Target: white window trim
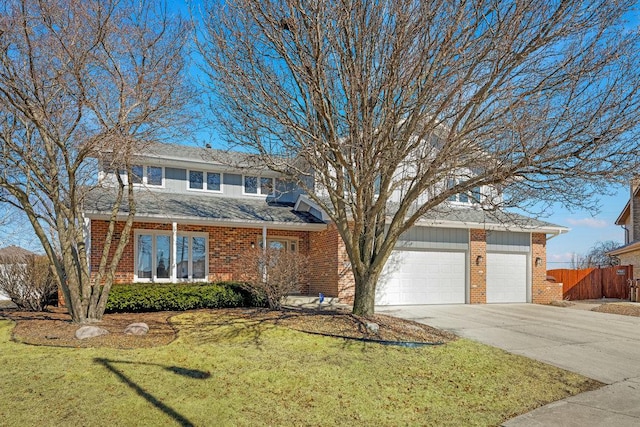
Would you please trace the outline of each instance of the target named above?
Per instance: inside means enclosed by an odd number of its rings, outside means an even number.
[[[483,190],[484,186],[477,186],[480,195],[479,200],[475,200],[472,195],[473,190],[469,190],[463,193],[467,195],[467,202],[459,200],[461,193],[457,193],[447,198],[447,202],[453,205],[466,206],[471,206],[483,204],[484,194]],[[453,186],[457,185],[461,181],[458,179],[451,179],[453,182]],[[455,197],[455,200],[449,200],[453,197]],[[447,187],[449,184],[447,182]]]
[[[138,187],[161,188],[165,188],[166,176],[165,166],[148,165],[144,164],[135,164],[131,166],[140,166],[143,168],[143,172],[142,183],[133,183],[134,186]],[[162,177],[160,185],[152,184],[148,184],[148,167],[160,168],[162,172]],[[128,176],[126,176],[126,181],[128,184]]]
[[[193,169],[188,169],[186,179],[186,191],[202,192],[215,193],[219,194],[224,192],[224,178],[223,180],[224,174],[221,172],[212,171],[208,171]],[[191,188],[190,185],[190,172],[199,172],[203,173],[203,189]],[[220,174],[220,190],[211,190],[207,189],[207,177],[209,173],[216,174]],[[243,191],[244,189],[244,177],[243,179]]]
[[[170,230],[154,230],[136,229],[134,232],[134,282],[145,283],[171,283],[171,273],[169,278],[156,278],[157,270],[156,261],[157,240],[157,236],[166,236],[170,238],[170,244],[173,244],[172,234]],[[138,238],[141,235],[152,235],[151,250],[151,270],[152,278],[142,278],[138,276],[138,261],[139,257]],[[172,259],[170,265],[166,267],[171,270],[172,265],[175,261]]]
[[[191,232],[177,231],[177,237],[188,237],[190,242],[189,244],[188,259],[188,278],[177,278],[177,268],[178,262],[176,254],[176,261],[175,259],[176,268],[174,281],[182,283],[187,282],[191,283],[198,282],[207,282],[209,274],[209,252],[208,243],[209,245],[208,233],[198,232]],[[205,239],[205,262],[204,269],[205,273],[203,278],[193,279],[193,262],[192,255],[193,247],[190,240],[195,237],[201,237]]]
[[[266,239],[267,248],[269,245],[269,243],[275,241],[286,242],[286,248],[285,246],[286,251],[290,251],[291,245],[293,242],[295,245],[295,250],[292,252],[299,253],[300,251],[299,238],[295,237],[285,236],[281,236],[283,237],[272,235],[274,236],[268,236]],[[259,246],[263,245],[259,241]]]
[[[168,236],[170,239],[170,244],[172,249],[178,244],[171,230],[160,230],[134,229],[134,277],[133,281],[136,283],[162,283],[185,282],[204,282],[208,281],[209,273],[209,237],[207,232],[192,232],[178,231],[177,237],[185,236],[190,238],[195,237],[203,237],[205,240],[205,277],[196,279],[190,278],[177,278],[177,259],[171,259],[171,265],[167,266],[171,273],[169,278],[157,278],[156,255],[157,245],[156,240],[157,236]],[[138,237],[141,235],[152,235],[152,240],[151,249],[152,261],[151,270],[152,274],[152,278],[144,278],[138,277],[138,258],[139,254],[138,243]],[[193,276],[192,244],[189,244],[189,252],[188,256],[189,264],[188,276]],[[170,250],[171,257],[174,257],[175,251]]]
[[[242,175],[242,194],[250,196],[275,196],[275,178],[266,176],[254,175]],[[246,186],[245,185],[245,177],[257,177],[257,193],[247,193],[245,190]],[[261,179],[271,179],[271,186],[272,190],[270,194],[265,194],[261,192],[261,185],[260,183]]]

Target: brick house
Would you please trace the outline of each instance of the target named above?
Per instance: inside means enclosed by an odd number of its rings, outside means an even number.
[[[135,157],[132,177],[136,186],[136,213],[132,236],[117,270],[116,283],[234,280],[238,270],[237,259],[244,251],[257,245],[267,245],[308,255],[310,266],[300,289],[303,294],[316,295],[320,292],[349,303],[353,300],[354,285],[345,248],[336,228],[319,208],[296,186],[269,170],[258,167],[243,154],[238,153],[235,164],[228,159],[235,155],[210,149],[156,143]],[[545,303],[562,298],[562,288],[546,281],[546,237],[567,232],[566,228],[516,214],[484,211],[464,196],[448,202],[447,209],[424,218],[402,236],[383,272],[375,300],[380,305],[413,304],[526,302]],[[83,205],[90,250],[91,269],[97,268],[110,211],[114,198],[108,187],[117,173],[100,162],[99,180],[103,185],[89,194]],[[127,206],[121,206],[122,215],[126,214]],[[217,156],[225,157],[224,161],[216,161]]]
[[[640,279],[640,178],[636,178],[630,182],[630,196],[629,200],[616,220],[615,224],[623,227],[625,234],[625,244],[621,247],[610,252],[608,254],[618,257],[621,265],[629,265],[633,266],[634,279]]]

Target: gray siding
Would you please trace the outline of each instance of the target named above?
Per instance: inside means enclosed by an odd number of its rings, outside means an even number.
[[[206,191],[190,190],[188,179],[188,169],[164,166],[164,183],[163,187],[151,186],[146,187],[147,190],[152,191],[175,193],[188,194],[192,195],[197,193],[198,197],[226,197],[239,198],[266,199],[268,195],[248,195],[243,193],[243,175],[240,173],[225,173],[220,171],[204,169],[201,167],[196,167],[192,170],[207,172],[217,172],[222,174],[222,193]],[[283,203],[294,203],[303,191],[295,183],[275,178],[276,192],[276,200]],[[115,184],[116,180],[115,175],[111,172],[106,172],[103,177],[103,182],[108,183]],[[145,163],[144,166],[153,166],[155,165]]]
[[[187,189],[186,174],[186,170],[182,169],[166,167],[165,170],[165,187],[166,191],[173,192],[183,192]]]
[[[232,197],[243,197],[243,184],[242,175],[238,174],[225,173],[223,176],[223,191],[225,195]]]
[[[465,229],[439,228],[425,227],[416,226],[401,235],[396,247],[402,249],[437,249],[460,250],[467,250],[469,245],[469,232]]]
[[[487,231],[487,251],[500,252],[530,252],[530,233],[520,232],[496,231]]]

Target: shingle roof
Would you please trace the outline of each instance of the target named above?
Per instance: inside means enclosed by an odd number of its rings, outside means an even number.
[[[469,224],[501,225],[507,227],[512,226],[516,228],[529,228],[534,229],[543,228],[551,228],[561,230],[568,230],[568,228],[551,223],[515,213],[497,210],[491,210],[487,211],[473,207],[449,207],[451,208],[429,212],[420,220],[424,222],[433,221],[440,221],[457,222]]]
[[[158,159],[166,161],[176,162],[216,164],[237,169],[242,169],[246,168],[259,171],[268,171],[266,166],[259,156],[243,152],[222,150],[190,145],[183,145],[155,142],[146,142],[139,146],[134,156],[141,159]]]
[[[13,245],[4,248],[0,248],[0,258],[9,259],[23,259],[29,256],[37,255],[36,254],[26,249]]]
[[[262,223],[275,223],[295,225],[310,224],[324,224],[324,222],[306,212],[297,212],[289,205],[268,202],[262,198],[233,198],[208,195],[198,196],[164,192],[154,192],[142,190],[136,192],[136,218],[158,218],[206,221],[217,222]],[[90,215],[108,215],[115,200],[114,193],[106,189],[101,192],[94,191],[88,195],[84,202],[84,210]],[[124,214],[129,213],[128,204],[123,203],[120,212]]]

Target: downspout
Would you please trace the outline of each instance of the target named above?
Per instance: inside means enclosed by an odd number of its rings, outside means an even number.
[[[85,240],[85,250],[87,259],[87,263],[89,271],[89,275],[91,278],[91,272],[92,268],[91,263],[91,219],[86,217],[82,213],[83,221],[83,232]]]
[[[171,281],[176,282],[177,280],[177,226],[177,222],[172,222],[172,244],[171,267]]]
[[[621,225],[620,225],[622,229],[623,227],[625,238],[625,244],[629,244],[629,229],[625,226],[627,225]]]
[[[262,248],[263,256],[265,256],[266,257],[262,259],[266,259],[267,245],[267,229],[266,225],[264,225],[262,231]],[[267,283],[267,269],[266,260],[263,266],[263,282]]]
[[[267,227],[265,226],[263,226],[262,233],[262,244],[263,252],[266,252],[267,246]]]

